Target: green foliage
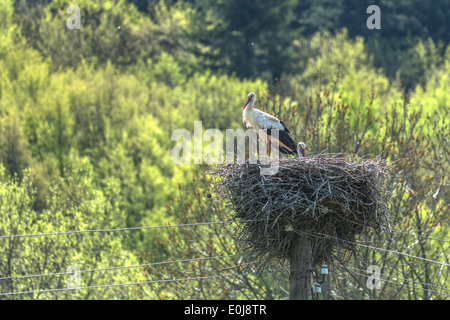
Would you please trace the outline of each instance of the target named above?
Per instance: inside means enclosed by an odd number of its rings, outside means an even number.
[[[443,42],[439,42],[435,43],[431,38],[424,40],[420,40],[413,46],[406,53],[399,69],[404,86],[410,88],[415,84],[423,86],[429,80],[432,75],[445,66],[445,60],[448,59],[450,53],[450,49],[446,48]]]
[[[380,239],[360,239],[368,244],[448,264],[448,243],[410,236],[416,234],[438,239],[448,239],[449,113],[450,53],[438,23],[431,22],[425,39],[407,38],[397,43],[378,35],[358,33],[355,20],[345,29],[335,27],[346,15],[329,1],[165,1],[133,1],[139,8],[123,0],[81,2],[81,30],[66,29],[68,0],[0,1],[0,236],[84,230],[199,223],[226,220],[230,214],[225,204],[208,197],[208,179],[197,165],[174,165],[170,155],[175,142],[169,140],[174,129],[185,128],[193,135],[193,122],[201,119],[203,130],[214,128],[222,130],[242,128],[241,113],[248,91],[256,92],[258,108],[277,115],[288,124],[295,141],[306,141],[308,153],[343,152],[372,157],[381,155],[394,164],[392,215],[394,228],[409,234],[386,234]],[[259,266],[242,266],[232,240],[230,228],[221,224],[168,229],[162,228],[121,232],[87,233],[29,237],[0,238],[0,279],[0,293],[65,288],[70,275],[12,278],[25,275],[65,272],[69,266],[78,265],[82,270],[230,254],[234,256],[153,267],[82,273],[82,286],[184,278],[187,273],[196,277],[224,274],[228,277],[194,281],[0,296],[15,299],[131,299],[138,298],[279,299],[284,296],[287,275],[285,266],[279,265],[262,277],[253,274],[234,278],[233,274],[258,271]],[[448,286],[449,270],[410,256],[384,254],[365,248],[357,252],[367,263],[382,265],[385,271],[420,289],[386,282],[376,297],[394,299],[445,299],[443,294],[420,290]],[[356,281],[347,285],[337,277],[329,283],[337,298],[368,298]],[[388,5],[407,10],[388,23],[404,20],[407,13],[415,12],[405,1]],[[363,4],[343,0],[349,17],[354,17]],[[405,23],[398,31],[403,38],[407,29]]]
[[[22,177],[22,171],[30,164],[30,153],[28,148],[26,139],[23,133],[19,118],[16,113],[12,113],[12,114],[3,118],[0,124],[0,157],[11,177],[17,176]]]
[[[152,285],[152,290],[160,297],[173,297],[177,299],[219,299],[223,300],[244,299],[281,299],[285,297],[286,277],[287,271],[280,266],[275,270],[260,270],[254,265],[249,266],[236,249],[232,236],[236,226],[228,222],[230,212],[225,208],[225,204],[212,195],[209,187],[211,184],[210,177],[198,173],[193,175],[189,182],[179,187],[179,194],[174,194],[168,202],[168,214],[179,224],[195,224],[188,228],[168,230],[168,241],[161,240],[162,247],[166,250],[170,259],[183,260],[193,257],[195,260],[159,267],[147,272],[147,278],[159,273],[163,275],[169,274],[179,278],[189,277],[193,280],[172,283]],[[156,252],[149,252],[150,257],[158,254]],[[213,223],[220,221],[225,223]],[[179,245],[173,246],[173,242]]]
[[[373,61],[364,45],[364,41],[361,37],[354,40],[349,39],[346,29],[344,29],[332,35],[328,32],[314,34],[309,41],[301,45],[307,48],[310,54],[306,69],[300,74],[293,78],[300,82],[293,85],[304,87],[310,86],[313,87],[317,81],[329,83],[338,77],[340,78],[339,85],[346,95],[352,94],[351,100],[356,101],[362,97],[367,98],[373,90],[378,95],[385,94],[388,90],[388,81],[381,71],[373,67]]]
[[[19,235],[60,232],[76,230],[100,229],[123,224],[123,216],[117,202],[119,187],[116,179],[112,178],[102,190],[95,185],[93,170],[87,158],[81,158],[71,155],[66,171],[66,177],[53,181],[46,209],[39,213],[32,209],[35,200],[32,182],[29,175],[25,174],[21,182],[9,180],[4,168],[0,165],[0,189],[1,235]],[[23,275],[67,272],[70,266],[78,266],[81,270],[94,269],[116,265],[132,265],[137,263],[137,258],[123,249],[123,235],[103,233],[88,233],[86,234],[71,234],[55,236],[39,236],[2,239],[0,267],[1,277],[17,277]],[[134,289],[125,287],[118,291],[109,289],[74,290],[43,293],[32,293],[16,296],[2,296],[2,298],[18,299],[85,299],[89,298],[116,299],[128,299],[133,297]],[[57,288],[67,288],[66,283],[73,274],[26,278],[11,278],[0,281],[1,292],[36,291]],[[80,274],[80,286],[135,282],[143,279],[136,270],[131,269],[126,272],[93,272]]]
[[[292,62],[294,58],[294,51],[291,43],[298,30],[289,26],[293,20],[293,9],[297,4],[298,0],[268,1],[251,1],[234,0],[217,2],[205,1],[198,1],[197,5],[202,9],[200,18],[203,24],[202,30],[212,35],[206,39],[202,38],[200,33],[197,40],[218,49],[217,55],[220,63],[217,67],[225,69],[230,72],[234,72],[241,77],[259,77],[267,80],[280,77],[282,73],[292,71],[291,68],[295,67]]]
[[[375,67],[383,69],[388,78],[395,79],[398,69],[402,69],[401,79],[407,91],[413,89],[414,85],[423,81],[422,69],[419,61],[411,61],[411,54],[418,40],[424,41],[430,37],[435,43],[443,42],[448,47],[449,40],[446,22],[450,13],[450,1],[441,1],[437,4],[431,0],[424,1],[419,4],[406,0],[397,1],[383,0],[376,1],[342,0],[336,1],[320,0],[318,1],[304,1],[294,9],[298,17],[298,23],[305,31],[306,35],[311,35],[318,31],[331,31],[345,27],[348,31],[351,38],[364,37],[368,51],[373,55]],[[366,27],[366,21],[369,16],[366,12],[367,7],[371,5],[378,5],[381,12],[381,30],[371,30]]]
[[[0,3],[0,30],[4,31],[4,29],[6,29],[10,26],[14,11],[13,5],[14,1],[12,0],[2,0]]]

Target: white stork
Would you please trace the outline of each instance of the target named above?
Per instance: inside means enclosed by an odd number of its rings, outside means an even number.
[[[253,107],[256,99],[256,94],[252,92],[248,94],[248,99],[244,106],[242,115],[243,121],[247,128],[262,129],[267,132],[267,136],[263,137],[269,145],[267,148],[269,156],[270,154],[271,143],[278,145],[280,153],[296,155],[295,150],[296,146],[289,134],[290,133],[283,122],[277,118],[267,113]],[[278,140],[270,134],[272,129],[278,130],[279,135]]]
[[[301,158],[305,157],[305,150],[306,146],[304,142],[299,142],[297,146],[297,153],[299,158]]]

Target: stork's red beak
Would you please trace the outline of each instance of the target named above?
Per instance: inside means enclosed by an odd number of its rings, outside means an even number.
[[[303,149],[301,149],[302,156],[305,157],[305,150]]]
[[[248,98],[247,102],[245,104],[243,109],[245,109],[248,104],[251,100],[251,98]]]

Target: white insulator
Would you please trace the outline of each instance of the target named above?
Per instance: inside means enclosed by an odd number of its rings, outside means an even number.
[[[328,269],[327,265],[323,264],[325,265],[322,265],[320,274],[321,273],[323,275],[328,275]]]
[[[315,282],[313,288],[313,293],[321,293],[321,287],[319,283]]]

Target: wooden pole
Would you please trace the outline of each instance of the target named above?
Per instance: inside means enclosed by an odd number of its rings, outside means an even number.
[[[311,300],[311,268],[312,248],[312,244],[310,240],[307,236],[300,234],[295,234],[290,247],[289,257],[290,259],[290,274],[289,278],[290,284],[290,300]]]

